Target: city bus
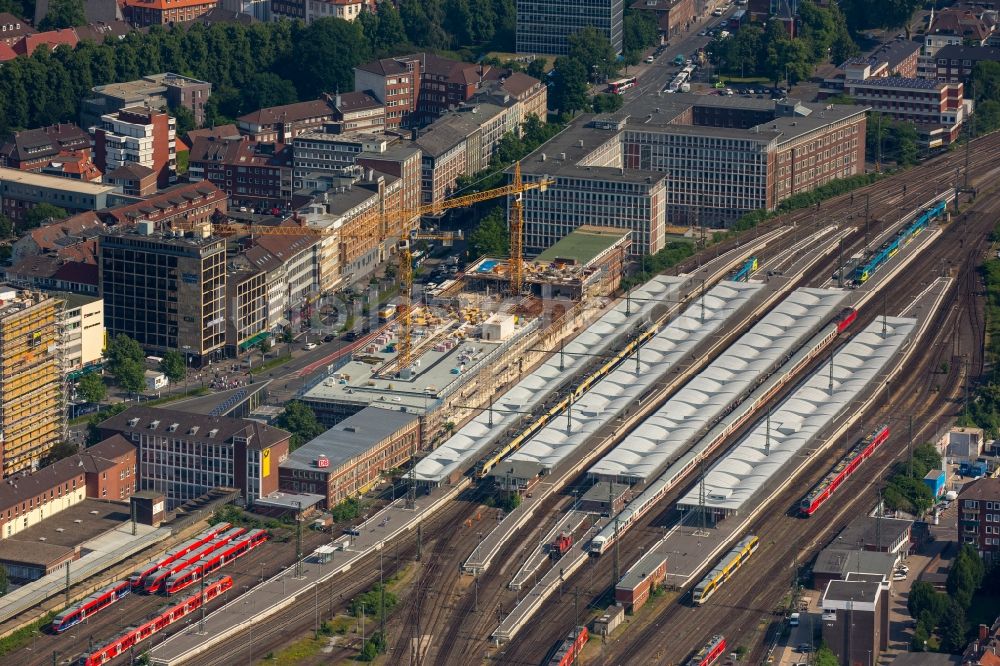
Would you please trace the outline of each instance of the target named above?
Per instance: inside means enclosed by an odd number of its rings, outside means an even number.
[[[631,77],[609,82],[607,91],[612,94],[616,94],[621,95],[627,90],[635,86],[637,82],[637,77]]]

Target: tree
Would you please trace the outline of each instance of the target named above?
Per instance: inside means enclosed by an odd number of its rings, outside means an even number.
[[[25,216],[25,228],[30,229],[35,228],[54,220],[62,220],[69,216],[68,212],[64,209],[47,203],[41,203],[28,210]]]
[[[544,81],[546,77],[545,67],[547,63],[547,59],[542,57],[535,57],[528,65],[526,71],[528,75],[540,80]]]
[[[127,360],[132,360],[138,363],[142,363],[145,357],[142,348],[136,340],[124,334],[120,333],[111,339],[105,351],[104,355],[107,360],[107,365],[110,371],[114,373],[118,365]]]
[[[176,121],[176,131],[178,136],[185,134],[198,126],[193,112],[187,106],[177,106],[169,109],[170,115],[174,117]]]
[[[507,231],[503,207],[497,206],[481,219],[477,227],[469,237],[470,252],[475,256],[505,257],[509,255],[510,248],[509,241],[509,235]]]
[[[270,338],[264,338],[258,345],[258,347],[263,354],[267,354],[272,348],[272,343]]]
[[[814,666],[839,666],[840,663],[835,654],[827,647],[823,646],[816,652],[814,662],[813,660]]]
[[[128,393],[140,393],[145,387],[145,369],[142,364],[131,359],[127,359],[118,365],[117,370],[114,374],[117,384]]]
[[[623,20],[623,52],[641,52],[659,42],[659,29],[654,15],[650,12],[627,9]]]
[[[5,567],[0,566],[0,596],[3,596],[7,594],[9,590],[9,581]]]
[[[303,97],[314,98],[324,92],[340,90],[352,90],[354,82],[354,67],[370,58],[370,48],[359,23],[331,18],[320,18],[305,28],[294,54],[286,63],[287,74]]]
[[[568,57],[556,58],[553,93],[549,96],[552,103],[550,107],[558,110],[563,113],[572,113],[587,107],[587,69],[578,60]]]
[[[966,620],[965,611],[962,605],[953,599],[949,604],[941,620],[938,630],[941,640],[941,649],[946,652],[958,653],[966,646]]]
[[[936,626],[948,603],[948,596],[935,590],[931,584],[923,581],[918,581],[912,584],[908,597],[907,607],[911,617],[920,619],[927,612],[930,627]]]
[[[990,61],[978,61],[973,68],[970,80],[970,88],[975,90],[975,102],[980,103],[988,101],[1000,101],[1000,62]]]
[[[78,453],[79,449],[78,445],[70,442],[61,441],[55,444],[45,455],[42,462],[42,466],[46,466],[67,458]]]
[[[926,651],[927,642],[930,637],[929,631],[923,623],[918,623],[911,640],[911,651],[918,652]]]
[[[872,28],[882,28],[887,29],[898,28],[908,24],[915,10],[922,4],[921,0],[840,0],[839,5],[845,16],[848,27],[855,33],[861,30]]]
[[[594,113],[610,113],[618,110],[623,106],[624,102],[621,96],[614,94],[599,94],[594,96],[592,100]]]
[[[249,84],[240,91],[240,114],[249,113],[262,108],[290,104],[298,100],[298,94],[295,87],[291,82],[271,72],[262,72],[254,75]]]
[[[11,220],[7,216],[0,214],[0,238],[11,238],[14,234],[14,226]]]
[[[179,382],[185,378],[187,373],[187,364],[184,356],[176,350],[169,350],[164,355],[159,365],[160,371],[164,373],[171,382],[175,383]]]
[[[950,569],[946,584],[946,588],[952,600],[958,603],[963,608],[970,608],[972,597],[981,586],[985,575],[985,568],[983,562],[975,548],[969,544],[963,544]]]
[[[293,400],[287,404],[283,411],[276,420],[276,425],[292,433],[290,450],[294,450],[323,433],[325,429],[323,425],[319,423],[312,409],[301,401]]]
[[[42,31],[54,30],[86,25],[87,22],[83,0],[50,0],[46,16],[39,22],[38,29]]]
[[[93,403],[99,403],[104,400],[107,394],[107,388],[101,375],[96,372],[92,372],[83,376],[78,383],[76,389],[78,396],[86,402]]]
[[[619,68],[614,51],[606,36],[595,28],[589,26],[569,36],[568,40],[569,48],[569,58],[575,60],[581,64],[588,78],[595,75],[602,77],[609,77],[616,73]]]

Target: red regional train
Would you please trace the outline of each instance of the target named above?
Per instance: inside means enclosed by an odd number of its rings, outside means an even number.
[[[854,473],[866,459],[870,457],[877,447],[886,441],[890,433],[888,425],[884,425],[855,445],[811,491],[801,501],[799,507],[800,514],[804,517],[812,516],[824,502],[825,503],[841,484]]]
[[[137,570],[128,578],[133,589],[141,588],[146,578],[157,570],[174,562],[185,555],[202,546],[232,527],[229,522],[220,522],[210,527],[194,538],[167,552],[160,559]]]
[[[709,666],[718,660],[725,652],[727,645],[724,635],[714,635],[711,640],[705,645],[687,662],[686,666]]]
[[[64,610],[55,617],[52,623],[52,630],[56,633],[61,633],[73,626],[113,604],[128,595],[131,591],[131,586],[129,580],[121,580],[113,583]]]
[[[547,662],[549,666],[569,666],[575,662],[589,638],[589,634],[586,626],[579,626],[574,628],[556,650],[551,659]]]

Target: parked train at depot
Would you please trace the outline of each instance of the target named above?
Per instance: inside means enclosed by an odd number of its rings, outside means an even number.
[[[586,644],[589,638],[589,634],[586,626],[576,626],[560,644],[551,658],[547,663],[550,666],[569,666],[576,662],[583,648]]]
[[[743,539],[697,584],[692,593],[692,602],[698,606],[703,604],[753,555],[759,544],[759,538],[755,535],[749,535]]]
[[[716,662],[725,652],[727,645],[726,640],[723,635],[719,634],[714,636],[687,662],[686,666],[710,666]]]
[[[127,580],[122,580],[111,584],[64,610],[53,619],[52,630],[56,633],[61,633],[101,611],[125,597],[131,592],[131,583]]]
[[[730,280],[732,281],[747,282],[749,278],[758,268],[758,257],[752,256],[745,260],[743,264],[731,275]]]
[[[199,581],[204,577],[248,553],[267,541],[267,532],[262,529],[254,529],[238,539],[218,549],[189,566],[173,574],[164,582],[162,591],[168,595],[173,595]]]
[[[168,579],[177,573],[186,569],[204,558],[209,557],[235,540],[241,539],[246,531],[244,527],[234,527],[219,535],[199,548],[148,575],[143,582],[142,591],[148,594],[153,594],[164,591],[164,586]]]
[[[890,432],[888,425],[883,425],[855,445],[801,501],[799,507],[800,516],[807,517],[813,515],[832,495],[842,483],[856,471],[864,461],[868,459],[878,447],[888,439]]]
[[[107,643],[80,656],[74,663],[80,666],[102,666],[131,650],[134,646],[144,641],[196,611],[220,595],[232,588],[233,582],[231,576],[225,575],[206,582],[203,596],[201,590],[178,603],[167,606],[133,627],[129,628]]]
[[[887,241],[877,250],[865,259],[856,267],[851,275],[851,283],[856,286],[864,283],[905,245],[926,228],[931,221],[945,214],[947,206],[946,201],[942,200],[930,207],[920,212],[915,219],[898,232],[893,238]]]
[[[147,577],[162,568],[172,564],[181,558],[209,542],[232,527],[229,522],[219,522],[205,530],[196,537],[185,542],[179,546],[170,550],[157,560],[135,571],[128,579],[133,589],[142,588]]]

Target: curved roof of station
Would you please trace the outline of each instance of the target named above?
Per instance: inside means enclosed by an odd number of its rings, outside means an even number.
[[[885,322],[886,334],[882,335],[883,319],[877,319],[833,357],[832,390],[830,384],[830,360],[819,369],[770,415],[770,427],[764,418],[737,445],[711,468],[704,480],[706,506],[730,512],[738,512],[775,476],[784,472],[818,433],[832,424],[837,417],[845,411],[886,367],[914,330],[917,321],[910,318],[888,317]],[[679,502],[680,507],[699,507],[699,491],[696,487]]]
[[[793,292],[744,335],[591,468],[590,474],[611,475],[645,481],[653,477],[685,451],[742,395],[749,394],[761,379],[778,367],[834,315],[847,295],[843,290],[803,288]]]
[[[595,355],[601,355],[630,333],[636,325],[656,319],[658,313],[676,302],[685,279],[680,277],[658,276],[631,292],[631,303],[621,300],[591,325],[564,346],[562,357],[557,352],[493,403],[493,425],[489,426],[489,415],[487,411],[480,412],[441,445],[417,463],[414,473],[417,480],[438,483],[494,445],[508,429],[517,425],[521,418],[541,404],[556,389],[567,380],[581,371]]]
[[[622,363],[574,403],[568,415],[557,416],[508,459],[532,461],[547,469],[554,468],[603,426],[614,419],[664,377],[697,346],[719,330],[728,322],[737,318],[738,311],[764,286],[759,283],[727,282],[720,283],[690,305],[683,314],[672,321],[642,347],[636,364],[634,355]]]

